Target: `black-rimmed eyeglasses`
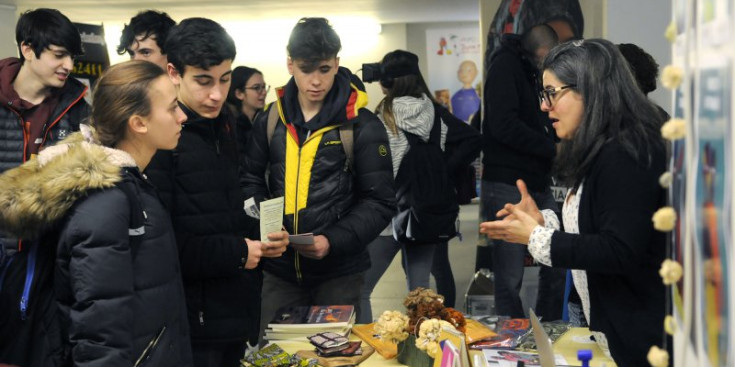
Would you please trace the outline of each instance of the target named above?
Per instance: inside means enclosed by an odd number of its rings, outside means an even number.
[[[553,105],[553,99],[557,93],[563,90],[576,87],[576,85],[574,84],[567,85],[558,87],[550,87],[543,89],[539,91],[539,100],[542,105],[545,101],[550,109]]]
[[[253,90],[257,93],[260,93],[264,91],[267,93],[269,92],[270,88],[270,86],[266,84],[256,84],[249,87],[245,87],[245,89],[249,89]]]

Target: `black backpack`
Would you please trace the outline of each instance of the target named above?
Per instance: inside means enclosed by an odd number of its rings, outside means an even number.
[[[393,218],[392,225],[394,234],[399,242],[406,244],[431,244],[448,241],[457,235],[457,219],[459,211],[455,188],[451,183],[446,163],[446,158],[440,146],[441,134],[441,120],[439,111],[435,111],[435,118],[428,142],[424,142],[416,135],[404,132],[410,146],[401,162],[395,179],[398,214]]]
[[[56,255],[56,246],[41,247],[39,241],[23,241],[23,250],[7,256],[4,249],[0,247],[0,365],[4,363],[26,367],[48,367],[67,365],[70,357],[68,347],[65,343],[67,325],[63,325],[55,302],[53,277]],[[123,175],[123,180],[116,185],[127,196],[130,206],[129,236],[132,255],[134,260],[145,232],[145,215],[140,200],[140,189],[137,181],[127,175]],[[58,238],[58,230],[50,230],[40,241],[52,241],[54,237]]]

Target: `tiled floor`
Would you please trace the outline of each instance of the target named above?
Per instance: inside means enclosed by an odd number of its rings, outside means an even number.
[[[465,307],[464,300],[465,294],[470,281],[475,271],[475,261],[479,227],[478,223],[479,205],[475,203],[461,206],[460,211],[460,228],[463,238],[461,242],[456,238],[449,242],[449,255],[454,275],[457,292],[456,308],[463,312]],[[402,303],[407,293],[406,279],[400,264],[400,253],[395,258],[373,292],[372,299],[373,318],[377,319],[384,310],[404,310]],[[434,285],[432,278],[432,289]]]

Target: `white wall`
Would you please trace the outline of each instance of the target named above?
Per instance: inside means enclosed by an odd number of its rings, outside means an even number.
[[[18,56],[17,49],[14,38],[15,36],[15,26],[18,16],[16,7],[12,5],[0,5],[0,59],[13,56]]]
[[[298,19],[287,19],[265,19],[257,21],[225,21],[221,22],[235,41],[237,52],[233,67],[243,65],[256,68],[263,73],[265,81],[272,87],[266,99],[268,103],[275,99],[275,87],[285,85],[290,77],[287,70],[287,56],[286,47],[291,30]],[[363,63],[378,62],[386,52],[399,48],[406,48],[406,24],[383,24],[379,33],[377,28],[379,24],[362,18],[349,18],[329,17],[342,40],[342,49],[340,53],[340,65],[348,68],[361,77],[359,70]],[[128,55],[117,55],[114,49],[119,42],[119,38],[126,19],[118,22],[104,22],[111,64],[128,60]],[[369,98],[368,108],[373,110],[383,95],[377,83],[366,85]]]
[[[614,0],[606,2],[606,26],[605,38],[615,43],[634,43],[653,56],[661,68],[671,63],[671,45],[664,37],[664,32],[671,20],[671,1]],[[657,90],[649,94],[649,98],[662,107],[671,114],[671,93],[659,84]]]

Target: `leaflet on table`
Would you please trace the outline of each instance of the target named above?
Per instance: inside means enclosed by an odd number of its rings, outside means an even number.
[[[526,367],[537,366],[541,366],[539,356],[537,353],[524,352],[511,350],[483,349],[483,352],[488,366],[507,367],[516,367],[518,362],[522,361]],[[554,356],[554,364],[558,366],[564,366],[568,365],[567,362],[563,356],[558,354]]]
[[[279,232],[282,230],[283,226],[284,196],[260,202],[260,224],[261,242],[268,242],[267,234],[275,232]]]

